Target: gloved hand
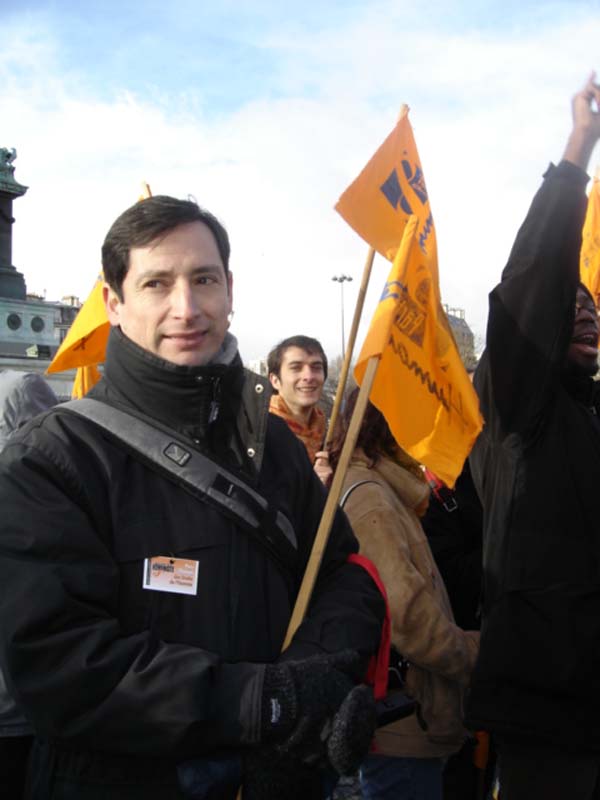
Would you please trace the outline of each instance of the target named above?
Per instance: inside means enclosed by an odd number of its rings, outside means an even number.
[[[330,722],[359,679],[362,668],[362,657],[354,651],[346,650],[339,654],[314,656],[301,661],[280,662],[266,667],[262,700],[262,742],[276,744],[280,753],[292,753],[297,759],[314,764],[325,755],[325,736],[321,735],[325,722]]]
[[[244,761],[243,800],[306,800],[328,796],[333,790],[340,775],[354,774],[368,753],[376,723],[375,706],[372,690],[366,686],[357,686],[352,689],[333,718],[325,722],[320,733],[323,751],[317,765],[313,756],[310,763],[302,762],[294,752],[282,752],[282,746],[272,745],[250,751]]]
[[[355,687],[346,698],[340,707],[333,720],[331,727],[331,732],[327,737],[327,754],[329,763],[338,775],[353,775],[367,755],[374,735],[377,723],[376,707],[372,689],[364,684]]]

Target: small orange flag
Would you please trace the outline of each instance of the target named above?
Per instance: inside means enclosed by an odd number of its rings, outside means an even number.
[[[99,276],[88,297],[82,306],[48,368],[48,373],[59,372],[77,367],[96,365],[104,361],[106,343],[110,326],[107,317],[102,295],[103,278]]]
[[[435,229],[420,161],[408,117],[404,113],[394,130],[351,186],[344,193],[335,207],[345,220],[375,249],[394,261],[355,369],[355,378],[361,383],[369,358],[379,354],[380,361],[370,397],[371,401],[383,413],[398,444],[449,486],[453,485],[482,426],[478,400],[461,359],[440,300]]]
[[[104,362],[106,346],[110,329],[102,294],[103,276],[99,275],[97,280],[60,346],[47,370],[48,374],[78,368],[72,391],[73,398],[82,398],[102,377],[96,366]],[[152,196],[150,185],[144,182],[138,201],[142,201]]]
[[[582,282],[589,290],[597,306],[600,306],[600,182],[598,172],[593,182],[588,201],[587,210],[582,233],[582,243],[580,257],[580,277]]]

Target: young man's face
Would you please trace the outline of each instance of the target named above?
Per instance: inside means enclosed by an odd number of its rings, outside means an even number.
[[[576,310],[572,337],[567,358],[569,370],[578,374],[593,376],[598,370],[598,348],[599,326],[597,310],[593,300],[587,291],[579,286],[576,296]]]
[[[180,225],[146,247],[131,248],[128,270],[122,285],[122,302],[111,288],[104,285],[104,297],[110,324],[120,326],[125,335],[146,350],[174,364],[188,366],[205,365],[220,349],[229,325],[228,316],[232,307],[232,282],[230,274],[226,274],[214,236],[206,225],[199,221]]]
[[[292,346],[285,350],[282,360],[280,375],[271,374],[270,379],[273,386],[279,393],[292,412],[297,412],[312,407],[320,400],[325,379],[323,357],[317,353],[310,353],[298,347]]]

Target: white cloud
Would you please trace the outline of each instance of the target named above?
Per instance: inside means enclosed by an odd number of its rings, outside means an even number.
[[[367,248],[333,211],[333,203],[391,129],[402,102],[408,101],[437,225],[443,300],[466,309],[469,322],[480,332],[484,328],[487,293],[497,280],[520,221],[549,159],[558,159],[569,127],[569,97],[591,68],[600,29],[600,15],[575,8],[568,22],[541,20],[539,27],[500,33],[469,31],[450,34],[390,11],[395,4],[381,2],[327,31],[270,33],[261,43],[278,65],[279,97],[265,96],[232,111],[210,116],[202,100],[202,87],[184,86],[176,98],[157,87],[154,94],[135,95],[127,91],[127,77],[101,94],[92,93],[87,64],[62,74],[56,64],[61,42],[47,29],[33,25],[6,32],[7,46],[0,55],[0,100],[3,122],[1,145],[18,148],[17,179],[31,186],[26,197],[16,202],[13,259],[32,290],[46,289],[49,298],[74,293],[85,297],[99,267],[99,247],[110,222],[137,197],[141,180],[148,180],[154,191],[184,196],[190,193],[224,220],[232,239],[236,313],[234,325],[245,358],[261,356],[279,338],[301,332],[320,337],[332,357],[340,350],[339,286],[331,281],[332,274],[351,273],[355,282],[345,287],[347,328]],[[375,267],[365,315],[369,317],[388,269],[381,259]]]

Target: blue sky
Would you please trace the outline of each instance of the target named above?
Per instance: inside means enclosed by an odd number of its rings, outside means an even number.
[[[236,333],[245,359],[262,356],[279,338],[301,332],[320,337],[332,357],[339,352],[339,289],[330,276],[343,271],[355,277],[346,291],[348,319],[362,272],[365,247],[332,210],[336,199],[391,130],[402,102],[408,102],[437,227],[442,297],[450,306],[463,307],[475,332],[484,333],[487,296],[499,276],[517,228],[548,161],[559,159],[569,125],[569,98],[595,66],[600,35],[600,5],[596,2],[432,2],[426,5],[396,0],[284,3],[267,0],[206,2],[36,2],[1,0],[3,26],[0,71],[1,146],[17,147],[16,175],[30,190],[15,206],[13,262],[26,276],[29,288],[53,298],[72,293],[85,297],[99,268],[99,244],[112,220],[139,195],[140,181],[147,180],[155,192],[194,196],[223,219],[232,236]],[[365,315],[368,319],[388,269],[382,259],[375,267]]]

